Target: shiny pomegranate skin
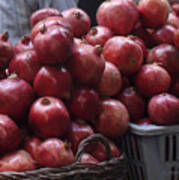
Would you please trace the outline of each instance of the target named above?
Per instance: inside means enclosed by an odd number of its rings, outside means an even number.
[[[165,93],[163,94],[157,95],[152,98],[149,103],[148,108],[148,113],[150,118],[153,123],[161,125],[168,125],[177,124],[179,121],[179,99],[176,97],[170,94]]]
[[[174,41],[175,45],[179,50],[179,29],[177,29],[174,36]]]
[[[71,75],[66,68],[62,67],[56,68],[58,67],[43,66],[39,71],[36,76],[33,84],[36,92],[39,96],[51,96],[68,99],[70,98],[72,83],[72,79]]]
[[[152,123],[152,121],[148,118],[144,118],[142,119],[141,119],[135,122],[137,125],[145,126],[153,124]]]
[[[45,167],[56,167],[69,165],[73,163],[75,159],[72,151],[70,147],[61,140],[59,139],[54,138],[50,138],[41,143],[39,147],[37,149],[37,159],[36,159],[39,165]]]
[[[5,79],[0,81],[0,112],[1,114],[5,114],[9,116],[15,121],[17,122],[24,121],[24,119],[27,115],[30,107],[33,101],[35,96],[32,87],[25,81],[17,77],[10,77],[12,78]]]
[[[46,96],[38,99],[34,102],[30,110],[29,117],[29,124],[32,130],[37,137],[45,138],[54,137],[60,137],[64,135],[71,124],[70,119],[70,117],[67,109],[64,104],[61,100],[54,97],[50,97]]]
[[[68,21],[72,28],[73,35],[76,37],[81,37],[86,34],[89,30],[91,25],[91,21],[90,18],[86,12],[81,9],[77,8],[69,8],[71,9],[64,10],[62,13],[63,17]]]
[[[174,82],[171,89],[171,93],[179,98],[179,79],[178,79],[175,81]]]
[[[129,114],[126,108],[120,101],[112,99],[105,99],[101,101],[100,109],[100,113],[99,114],[98,119],[95,125],[97,131],[105,136],[110,137],[117,137],[123,134],[127,131],[128,127],[128,124],[130,119]]]
[[[30,51],[25,51],[17,54],[11,61],[8,69],[10,74],[15,73],[21,78],[32,84],[37,73],[41,67],[41,64],[39,62],[38,57],[35,51],[33,50],[28,50]]]
[[[47,7],[49,8],[45,8],[35,11],[31,16],[31,23],[32,27],[40,21],[49,17],[56,16],[62,16],[60,12],[56,9],[55,8],[51,8]]]
[[[179,17],[174,14],[175,13],[170,13],[167,20],[167,24],[174,26],[175,28],[179,28]]]
[[[47,64],[51,65],[64,63],[68,58],[70,55],[71,50],[72,52],[73,38],[71,32],[67,29],[60,26],[54,25],[55,26],[50,26],[48,27],[44,26],[39,33],[38,33],[33,41],[34,48],[39,58],[40,63],[43,64]]]
[[[68,107],[70,114],[72,114],[74,117],[85,120],[85,121],[92,122],[94,121],[97,115],[99,108],[99,104],[100,102],[98,93],[93,89],[91,89],[87,87],[80,87],[72,92],[72,97],[68,103]]]
[[[167,20],[169,12],[170,12],[170,6],[167,0],[142,0],[140,1],[139,2],[138,9],[140,13],[142,22],[146,27],[152,28],[156,28],[160,26],[165,24]]]
[[[137,74],[135,81],[135,84],[137,89],[140,93],[146,97],[151,97],[158,94],[165,92],[166,92],[169,90],[171,83],[171,78],[169,74],[165,69],[161,67],[156,64],[147,64],[149,65],[144,65]]]
[[[84,37],[87,42],[92,45],[98,45],[98,44],[102,46],[104,46],[105,42],[113,36],[113,35],[112,31],[108,28],[104,26],[94,26],[96,27],[92,27],[86,35],[85,37]]]
[[[81,161],[79,161],[83,164],[97,164],[100,162],[98,160],[91,155],[87,153],[84,153],[81,158]]]
[[[138,21],[139,15],[136,4],[133,1],[129,0],[122,0],[118,1],[106,1],[102,3],[99,7],[96,15],[98,24],[102,26],[105,26],[112,30],[115,34],[121,35],[125,35],[129,34],[132,30],[137,21]]]
[[[110,62],[116,65],[120,71],[126,75],[130,75],[138,71],[141,66],[143,62],[143,52],[141,47],[136,43],[128,38],[120,36],[114,36],[114,37],[110,39],[106,42],[104,47],[103,54],[105,60]]]
[[[178,16],[179,16],[179,4],[177,3],[175,4],[173,4],[172,7],[173,12]]]
[[[120,94],[118,98],[126,107],[130,115],[131,122],[132,121],[137,121],[137,120],[142,118],[144,116],[146,105],[144,98],[136,91],[134,87],[131,87],[127,88]]]

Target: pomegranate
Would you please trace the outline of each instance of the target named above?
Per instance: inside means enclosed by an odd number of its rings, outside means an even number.
[[[174,42],[176,47],[179,48],[179,29],[177,29],[174,36]]]
[[[30,155],[30,154],[23,150],[17,150],[19,151],[15,151],[7,154],[2,157],[1,156],[0,163],[0,172],[7,171],[12,171],[21,172],[30,170],[34,170],[35,168],[35,164],[31,156]]]
[[[177,79],[172,86],[171,91],[172,94],[178,97],[179,97],[179,79]]]
[[[70,126],[70,119],[69,114],[63,102],[59,99],[53,97],[49,97],[47,96],[38,99],[34,102],[30,110],[29,117],[29,124],[31,128],[35,135],[38,135],[36,136],[44,138],[53,137],[60,137],[64,135],[67,130]]]
[[[95,119],[97,115],[98,111],[99,101],[99,97],[98,93],[94,90],[87,87],[81,87],[73,91],[71,100],[69,101],[68,105],[70,113],[77,118],[79,118],[85,120],[89,122],[93,122]]]
[[[103,26],[94,26],[96,27],[92,27],[85,37],[84,37],[87,42],[92,45],[98,45],[98,44],[102,46],[104,46],[105,42],[113,36],[113,35],[112,31],[108,28]]]
[[[126,89],[120,94],[120,96],[118,98],[126,107],[130,115],[131,122],[132,121],[137,121],[137,120],[142,118],[144,115],[146,106],[145,101],[138,93],[134,88],[135,87],[130,87]]]
[[[34,92],[31,86],[25,81],[17,77],[12,77],[12,76],[7,79],[5,79],[0,81],[0,112],[1,114],[5,114],[9,116],[14,120],[18,122],[24,120],[28,112],[29,108],[33,101],[35,96],[34,97]]]
[[[133,1],[129,0],[120,0],[114,1],[115,0],[111,1],[106,1],[102,3],[99,7],[96,15],[98,24],[102,26],[105,26],[112,30],[115,34],[124,35],[126,35],[130,33],[138,20],[139,16],[139,15],[136,4]]]
[[[13,58],[14,54],[14,49],[11,43],[8,39],[9,39],[9,35],[8,32],[4,32],[6,33],[0,34],[0,71],[6,70],[4,69],[7,68],[8,65],[11,59]]]
[[[172,9],[177,16],[179,16],[179,4],[177,3],[176,3],[172,5]]]
[[[128,127],[129,119],[129,114],[126,108],[120,101],[112,99],[105,99],[101,101],[101,105],[100,107],[101,111],[100,111],[98,119],[95,126],[97,131],[105,136],[110,137],[115,137],[119,136],[123,134],[127,131]]]
[[[16,54],[29,50],[33,50],[33,45],[29,36],[23,36],[22,39],[15,44],[15,54]]]
[[[165,93],[154,96],[150,101],[148,107],[148,113],[150,118],[153,123],[161,125],[168,125],[177,124],[179,121],[179,99],[171,94],[170,94]]]
[[[34,12],[31,16],[31,23],[32,27],[40,21],[49,17],[54,16],[62,16],[61,14],[57,9],[53,8],[44,8],[39,10],[38,10]]]
[[[91,155],[87,153],[84,153],[81,158],[81,161],[79,161],[83,164],[97,164],[100,162],[98,160]]]
[[[68,9],[62,12],[63,17],[67,20],[72,27],[72,31],[74,36],[77,37],[81,37],[87,33],[90,28],[91,24],[91,22],[90,18],[86,12],[81,9],[77,8],[72,8]]]
[[[36,52],[33,50],[28,50],[30,51],[25,51],[18,54],[12,59],[9,65],[9,73],[15,73],[21,78],[32,84],[36,75],[39,70],[41,66],[38,59]]]
[[[63,67],[59,68],[47,66],[43,66],[39,71],[36,76],[34,82],[34,88],[38,95],[41,96],[52,96],[56,97],[69,99],[70,97],[72,82],[72,78],[70,73]]]
[[[136,122],[137,125],[143,125],[141,126],[151,125],[152,123],[152,121],[148,118],[144,118],[142,119],[141,119],[137,121]]]
[[[34,48],[39,58],[39,61],[43,64],[51,64],[51,65],[55,64],[59,64],[63,63],[67,60],[70,55],[71,49],[72,51],[73,40],[71,32],[69,30],[57,25],[47,27],[44,25],[41,29],[39,33],[38,33],[33,41]]]
[[[179,28],[179,17],[174,14],[175,13],[170,13],[167,20],[167,24],[174,26],[175,28]]]
[[[99,89],[98,87],[100,95],[107,96],[113,96],[117,94],[120,90],[122,86],[122,79],[121,74],[117,67],[111,63],[110,62],[106,62],[105,65],[105,69],[103,75],[99,84]]]
[[[72,151],[70,147],[69,146],[59,139],[54,138],[50,138],[40,144],[37,149],[37,159],[36,159],[39,165],[46,167],[57,167],[62,166],[69,165],[73,163],[75,159]]]
[[[127,75],[130,75],[138,71],[141,66],[143,62],[143,52],[141,47],[136,43],[128,38],[120,36],[114,36],[113,38],[109,39],[106,43],[104,47],[103,54],[105,60],[111,62],[116,65],[121,72]]]
[[[159,66],[156,64],[147,64],[149,65],[144,65],[137,74],[135,84],[138,91],[142,94],[147,97],[151,97],[157,94],[164,93],[162,92],[166,92],[169,90],[171,83],[171,78],[167,71],[163,68]]]
[[[138,9],[141,15],[141,19],[144,26],[151,28],[155,28],[165,24],[167,20],[169,12],[170,12],[170,6],[167,0],[143,0],[139,1]]]

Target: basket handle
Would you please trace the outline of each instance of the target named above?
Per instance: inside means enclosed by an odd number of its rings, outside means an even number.
[[[83,140],[81,142],[78,148],[78,150],[76,154],[76,163],[80,162],[82,156],[84,152],[86,147],[93,142],[99,141],[100,142],[105,146],[106,151],[108,160],[112,159],[113,157],[110,146],[109,146],[107,138],[106,139],[103,135],[99,134],[95,134],[91,135]]]

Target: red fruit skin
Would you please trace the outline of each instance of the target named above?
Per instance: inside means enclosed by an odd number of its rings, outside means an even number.
[[[81,158],[81,161],[79,161],[83,164],[97,164],[100,162],[98,160],[91,155],[87,153],[84,153]]]
[[[170,6],[167,0],[142,0],[139,2],[138,9],[141,15],[142,24],[147,27],[152,28],[156,28],[160,26],[165,24],[167,20],[169,12],[170,12]]]
[[[70,98],[71,89],[72,85],[72,79],[71,75],[68,71],[68,70],[63,67],[59,68],[47,66],[43,66],[39,71],[36,76],[33,84],[35,90],[39,96],[51,96],[68,99]]]
[[[127,131],[128,127],[129,119],[129,114],[126,108],[120,101],[111,99],[105,99],[101,101],[101,107],[100,105],[101,110],[97,121],[95,125],[97,131],[105,136],[110,137],[117,137],[123,134]]]
[[[118,99],[126,106],[126,107],[130,115],[131,122],[132,121],[136,121],[140,119],[144,116],[146,106],[145,101],[141,96],[133,87],[130,87],[126,89],[119,95]]]
[[[175,45],[179,50],[179,29],[177,29],[174,36],[174,41]]]
[[[27,81],[27,82],[32,84],[37,73],[41,67],[41,64],[39,62],[38,57],[35,51],[33,50],[28,50],[30,51],[25,51],[17,54],[11,61],[9,65],[9,69],[8,69],[10,74],[15,73],[21,78]]]
[[[17,77],[10,77],[12,78],[5,79],[0,81],[0,112],[1,114],[5,114],[9,116],[15,121],[17,122],[24,121],[24,119],[28,113],[30,105],[31,105],[33,101],[35,96],[32,87],[25,81]]]
[[[91,22],[90,18],[86,12],[81,9],[77,8],[71,8],[69,9],[68,9],[62,12],[63,17],[68,21],[72,28],[73,35],[76,37],[81,37],[87,33],[90,28],[91,24]]]
[[[152,123],[152,121],[148,118],[144,118],[142,119],[141,119],[135,122],[137,125],[145,126],[153,124]]]
[[[122,77],[120,72],[116,66],[109,62],[106,62],[105,65],[105,69],[103,73],[103,75],[99,84],[99,88],[98,88],[100,95],[105,96],[113,96],[117,94],[120,90],[122,86]]]
[[[51,65],[64,63],[68,58],[70,55],[72,48],[73,42],[73,38],[71,33],[69,30],[59,26],[55,25],[53,26],[47,27],[43,26],[45,27],[40,30],[42,31],[38,33],[33,41],[34,48],[39,58],[40,63],[43,64],[47,64]]]
[[[7,171],[12,171],[21,172],[31,170],[35,170],[35,164],[31,156],[30,155],[30,154],[23,150],[20,150],[12,152],[8,154],[7,154],[0,159],[0,172]]]
[[[136,77],[135,82],[136,87],[139,92],[146,97],[151,97],[158,94],[165,92],[166,92],[169,90],[171,83],[171,78],[169,74],[165,69],[161,67],[156,64],[147,64],[149,65],[145,65],[141,68]]]
[[[160,125],[168,125],[177,124],[179,121],[179,99],[176,97],[170,94],[169,94],[165,93],[167,94],[162,94],[154,96],[149,102],[148,109],[148,113],[150,118],[153,123]]]
[[[171,76],[176,77],[178,76],[179,68],[179,52],[177,48],[171,45],[167,44],[162,44],[160,45],[155,47],[151,50],[149,52],[147,59],[147,63],[157,63],[168,71],[171,75]]]
[[[99,108],[99,104],[100,102],[98,93],[94,90],[87,87],[82,87],[73,91],[71,100],[70,100],[68,104],[68,108],[70,113],[71,114],[77,118],[82,119],[89,122],[93,122],[95,119],[97,115]]]
[[[102,26],[105,26],[112,30],[115,34],[124,35],[125,35],[129,34],[132,30],[137,21],[138,21],[139,15],[136,4],[133,1],[129,0],[122,0],[118,1],[106,1],[102,3],[99,7],[96,15],[98,24]]]
[[[171,93],[179,98],[179,79],[177,79],[174,83],[171,89]]]
[[[114,36],[114,37],[108,40],[105,44],[103,52],[103,55],[106,61],[108,61],[116,65],[120,71],[126,75],[130,75],[138,71],[141,66],[143,62],[143,52],[140,46],[136,43],[128,38],[120,36]]]
[[[64,166],[72,164],[75,160],[75,158],[71,149],[72,148],[67,147],[67,146],[64,142],[59,139],[54,138],[50,138],[43,142],[41,144],[37,149],[37,159],[38,164],[44,167],[53,167]]]
[[[42,21],[42,20],[52,16],[61,16],[61,14],[57,9],[53,8],[45,8],[38,10],[34,12],[31,16],[31,23],[32,27],[40,21]]]
[[[103,26],[94,26],[96,27],[92,27],[89,31],[84,38],[85,38],[86,41],[90,44],[94,46],[94,45],[98,45],[99,43],[99,45],[104,46],[105,42],[113,36],[113,35],[112,31],[108,28]]]
[[[70,120],[69,114],[63,102],[59,99],[53,97],[49,97],[47,96],[38,99],[34,102],[30,110],[29,117],[29,124],[32,130],[37,137],[45,138],[54,137],[62,137],[70,126],[71,125]]]
[[[33,50],[33,45],[29,36],[25,36],[21,38],[21,40],[16,43],[14,48],[15,52],[15,54],[17,54],[25,51],[32,50]]]
[[[174,14],[175,13],[170,13],[167,20],[167,24],[174,26],[175,28],[179,28],[179,17]]]
[[[19,145],[21,141],[21,136],[20,131],[17,125],[15,124],[13,120],[8,117],[8,116],[0,114],[0,152],[1,154],[6,153],[10,151],[15,150]]]
[[[172,5],[172,9],[177,16],[179,16],[179,4],[177,3]]]

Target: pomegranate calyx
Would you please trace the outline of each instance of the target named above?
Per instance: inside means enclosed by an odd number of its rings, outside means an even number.
[[[3,33],[2,37],[3,41],[7,41],[9,38],[9,34],[10,33],[7,32]]]
[[[26,36],[23,36],[21,40],[23,44],[29,44],[30,40],[31,40],[29,36],[28,35],[24,35]]]
[[[97,28],[93,27],[92,29],[91,27],[90,34],[92,35],[96,35],[98,31]]]
[[[50,100],[47,98],[43,98],[41,102],[43,105],[49,105],[50,104]]]

